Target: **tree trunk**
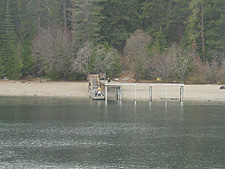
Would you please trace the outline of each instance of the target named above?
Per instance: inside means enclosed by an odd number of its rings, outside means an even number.
[[[63,19],[64,23],[63,24],[63,29],[64,33],[66,40],[65,38],[66,42],[68,42],[68,38],[67,27],[67,19],[66,6],[66,0],[63,0]]]
[[[204,29],[204,4],[202,3],[201,19],[201,33],[202,47],[202,51],[205,51],[205,42]]]
[[[179,21],[178,26],[178,32],[177,30],[178,35],[178,39],[180,42],[183,36],[184,29],[184,25],[182,21]]]
[[[41,3],[40,5],[40,0],[38,0],[36,1],[37,15],[37,31],[39,35],[41,27],[41,22],[40,9]]]

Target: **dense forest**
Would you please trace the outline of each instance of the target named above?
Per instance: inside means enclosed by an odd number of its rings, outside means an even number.
[[[130,71],[134,72],[137,80],[144,79],[153,81],[159,78],[163,81],[181,81],[189,83],[225,83],[225,0],[219,0],[103,0],[0,0],[0,78],[11,79],[25,79],[29,77],[45,77],[54,80],[78,80],[85,79],[89,73],[105,73],[110,77],[119,77],[122,71]]]

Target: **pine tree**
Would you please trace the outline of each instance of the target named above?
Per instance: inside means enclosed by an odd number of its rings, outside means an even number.
[[[16,36],[14,31],[14,27],[12,21],[9,9],[9,2],[7,2],[6,7],[6,13],[3,24],[2,39],[1,38],[2,43],[1,48],[1,62],[2,62],[4,66],[3,76],[6,76],[11,79],[16,79],[20,78],[21,74],[21,70],[22,66],[21,60],[18,55],[19,55],[20,51],[19,50],[21,49],[17,49],[17,45]]]
[[[102,3],[104,7],[102,11],[103,17],[104,15],[103,22],[101,22],[101,28],[100,33],[101,37],[101,41],[107,41],[107,42],[121,52],[127,40],[133,32],[141,27],[141,19],[139,18],[141,11],[141,5],[143,1],[144,0],[109,0]]]
[[[90,69],[91,52],[93,50],[91,44],[96,43],[99,36],[98,32],[99,30],[99,21],[100,23],[102,17],[100,12],[102,8],[99,4],[99,3],[104,0],[70,0],[73,8],[71,10],[70,8],[71,14],[71,18],[73,33],[73,44],[74,50],[78,51],[78,55],[77,58],[81,57],[80,58],[80,60],[86,59],[86,70],[86,74],[89,74]],[[84,53],[80,52],[79,51],[85,51]]]
[[[187,29],[188,27],[188,33],[187,33],[190,44],[194,41],[200,42],[199,43],[201,47],[201,51],[204,52],[205,50],[205,15],[204,17],[205,11],[204,13],[205,5],[205,0],[192,0],[189,5],[189,10],[190,8],[191,13],[188,20],[188,24]]]
[[[4,73],[5,69],[4,64],[1,57],[0,56],[0,78],[4,76]],[[1,56],[1,53],[0,55]]]
[[[99,29],[99,24],[102,18],[101,15],[100,10],[101,12],[102,8],[98,3],[104,0],[70,0],[73,8],[71,10],[72,13],[70,18],[72,23],[73,34],[73,38],[75,42],[79,44],[84,45],[84,43],[92,41],[96,41],[99,35],[98,33]]]
[[[205,11],[206,13],[207,24],[206,25],[206,37],[207,37],[206,41],[206,45],[208,49],[208,51],[212,50],[217,51],[220,53],[221,53],[225,52],[225,27],[225,1],[223,0],[214,0],[209,3],[208,2],[208,6]]]
[[[175,41],[180,41],[183,36],[184,30],[184,24],[188,16],[188,11],[187,9],[189,0],[181,0],[183,1],[177,0],[170,1],[160,0],[145,1],[142,5],[142,12],[140,16],[142,20],[142,26],[144,30],[150,33],[153,38],[153,39],[157,37],[159,33],[163,33],[167,44],[167,46]]]
[[[212,51],[221,52],[225,52],[225,46],[224,48],[225,38],[224,28],[225,16],[225,1],[221,0],[192,0],[189,4],[190,15],[189,16],[185,33],[186,39],[188,39],[188,43],[187,45],[191,46],[193,42],[197,41],[196,42],[198,47],[198,52],[204,56],[204,59],[210,59],[211,61],[210,55],[212,54],[208,53]]]
[[[156,34],[155,37],[154,41],[154,45],[160,52],[164,52],[167,46],[165,35],[161,30],[160,28],[160,31],[155,33]]]

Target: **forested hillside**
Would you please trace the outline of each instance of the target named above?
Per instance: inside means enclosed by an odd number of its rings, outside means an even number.
[[[53,80],[74,80],[85,79],[89,73],[105,73],[110,77],[118,77],[123,69],[134,72],[137,80],[141,79],[152,80],[159,78],[163,81],[182,81],[192,83],[225,83],[225,0],[219,0],[103,0],[0,0],[0,78],[19,79],[30,77],[47,77]]]

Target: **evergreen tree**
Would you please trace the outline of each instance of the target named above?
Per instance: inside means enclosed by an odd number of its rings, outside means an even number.
[[[31,58],[31,52],[30,48],[31,44],[31,41],[34,37],[36,32],[35,26],[36,27],[33,22],[34,18],[29,10],[28,6],[28,2],[23,0],[18,0],[13,2],[14,7],[13,15],[14,22],[15,28],[15,32],[17,36],[18,42],[20,43],[19,48],[20,53],[20,57],[22,61],[22,65],[23,65],[21,72],[22,73],[22,77],[25,77],[32,74],[33,64]]]
[[[185,27],[185,23],[189,15],[188,5],[190,0],[174,0],[172,1],[168,1],[168,7],[166,15],[167,16],[163,16],[166,18],[166,30],[163,32],[165,32],[166,40],[171,44],[175,42],[179,43],[181,40],[184,34]]]
[[[5,17],[4,15],[5,13],[6,0],[1,0],[0,3],[0,50],[1,48],[2,44],[2,40],[1,36],[2,38],[3,30],[2,32],[3,28],[3,21]],[[0,52],[1,54],[1,50]]]
[[[71,14],[71,18],[73,38],[73,47],[75,52],[78,51],[76,61],[79,62],[79,60],[85,63],[84,65],[85,69],[86,70],[81,73],[84,73],[89,74],[91,67],[90,69],[91,54],[93,50],[92,48],[92,44],[96,42],[99,36],[98,32],[99,30],[99,21],[100,23],[102,17],[100,12],[103,8],[98,4],[104,0],[70,0],[73,8],[71,10],[70,8]],[[75,66],[75,70],[78,67],[76,66]],[[78,64],[76,62],[74,65]]]
[[[164,29],[167,25],[168,17],[164,17],[167,16],[169,16],[170,12],[169,13],[170,8],[168,8],[169,4],[169,2],[168,1],[160,0],[154,0],[150,1],[147,1],[143,2],[142,7],[142,13],[140,17],[142,18],[143,26],[144,30],[148,30],[150,32],[155,31],[159,31],[160,28]]]
[[[101,23],[101,28],[100,32],[101,38],[102,41],[106,41],[111,45],[117,49],[121,51],[125,45],[126,41],[135,30],[141,27],[141,22],[139,17],[141,12],[141,5],[143,1],[144,0],[122,0],[124,1],[118,0],[108,0],[104,2],[103,1],[104,10],[103,8],[102,13],[104,17],[103,21]]]
[[[206,13],[205,16],[207,20],[206,29],[206,47],[208,51],[214,50],[212,51],[217,51],[220,53],[224,53],[225,51],[225,27],[225,1],[223,0],[214,0],[209,2],[206,9],[205,10]]]
[[[183,0],[181,1],[179,0],[173,1],[157,0],[153,0],[151,1],[147,1],[143,2],[142,7],[142,12],[140,16],[142,20],[142,26],[145,31],[149,32],[153,39],[158,37],[160,32],[165,38],[167,47],[168,46],[175,41],[179,42],[182,38],[184,31],[184,24],[188,15],[188,8],[187,10],[189,0]]]
[[[6,14],[4,20],[2,35],[1,56],[1,61],[3,65],[4,63],[4,71],[2,71],[4,76],[8,76],[7,77],[12,79],[16,79],[20,78],[21,74],[21,66],[22,68],[21,58],[19,58],[20,49],[18,47],[17,49],[17,45],[16,36],[14,30],[14,26],[13,26],[11,17],[9,9],[9,2],[7,2],[6,7]],[[2,65],[1,68],[3,67]]]
[[[155,35],[154,41],[154,45],[156,48],[157,49],[161,52],[165,51],[166,47],[167,49],[167,44],[166,40],[165,35],[161,30],[160,28],[160,31],[156,32]]]
[[[36,26],[36,31],[39,33],[42,27],[47,25],[56,24],[62,25],[63,16],[62,13],[62,0],[53,0],[49,1],[43,0],[30,0],[25,2],[29,12],[30,16],[32,19],[31,23]]]
[[[185,45],[191,46],[193,42],[197,41],[196,42],[198,47],[198,52],[204,56],[204,59],[210,59],[210,51],[225,52],[225,46],[224,48],[225,38],[224,30],[225,14],[225,1],[221,0],[217,0],[213,1],[209,0],[191,0],[189,6],[190,12],[191,12],[188,19],[188,23],[186,29],[186,41],[188,38],[188,44]]]
[[[74,42],[81,45],[81,46],[85,44],[84,43],[92,41],[96,41],[99,36],[98,32],[99,30],[99,24],[102,18],[101,15],[100,10],[101,12],[102,8],[98,3],[104,0],[70,0],[72,4],[72,9],[70,9],[71,13],[71,18],[73,33],[73,38]]]
[[[187,35],[189,42],[190,47],[191,45],[195,40],[198,44],[201,44],[201,51],[205,51],[205,30],[204,23],[205,25],[204,15],[205,1],[203,0],[192,0],[189,5],[189,8],[191,12],[190,16],[189,14],[187,29]]]
[[[1,52],[0,55],[0,78],[4,76],[5,74],[4,75],[5,67],[1,57]]]

